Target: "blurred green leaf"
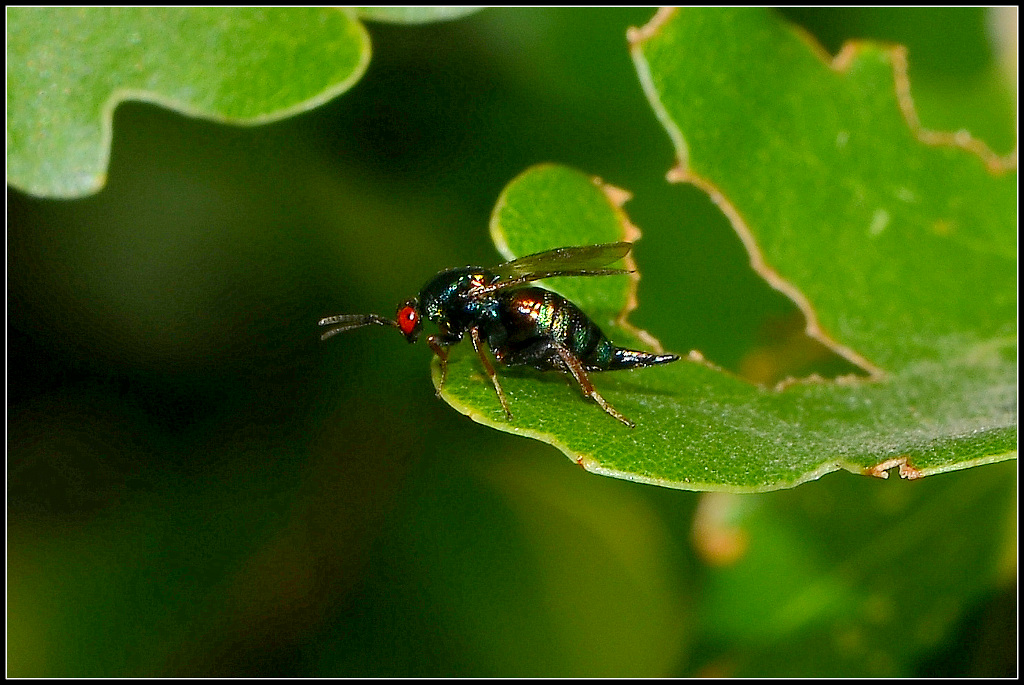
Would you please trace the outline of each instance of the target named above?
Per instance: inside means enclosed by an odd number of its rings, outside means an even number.
[[[908,484],[872,482],[867,479],[836,478],[805,488],[756,497],[715,494],[707,495],[697,513],[698,549],[716,549],[715,538],[726,534],[739,539],[742,550],[734,560],[720,560],[705,589],[702,604],[707,621],[703,638],[712,648],[713,669],[722,675],[772,677],[866,677],[912,675],[920,662],[946,638],[966,610],[1015,576],[998,567],[1004,553],[1016,554],[1014,537],[1016,464],[1008,463]]]
[[[104,185],[110,145],[113,111],[123,99],[152,101],[193,116],[241,124],[265,123],[316,107],[351,87],[364,72],[370,56],[369,38],[363,26],[347,12],[329,8],[9,8],[8,12],[8,182],[34,195],[69,198],[94,192]]]
[[[864,376],[790,383],[776,389],[760,388],[702,363],[685,362],[630,372],[593,375],[600,393],[639,426],[630,431],[584,400],[557,375],[511,370],[501,376],[516,418],[508,423],[476,360],[464,352],[450,364],[445,399],[478,422],[552,443],[594,472],[691,490],[763,491],[795,485],[839,468],[877,473],[896,466],[911,478],[1011,458],[1016,454],[1016,173],[968,136],[943,136],[920,130],[911,112],[900,51],[864,43],[846,48],[831,66],[806,38],[764,11],[684,11],[662,13],[634,36],[634,58],[649,99],[675,145],[680,165],[669,176],[705,187],[744,239],[756,269],[775,287],[791,296],[808,316],[808,333],[864,369]],[[492,233],[507,258],[569,244],[597,243],[636,237],[614,202],[584,175],[551,166],[531,170],[508,186],[494,211]],[[624,276],[555,285],[582,306],[618,344],[631,345],[644,338],[616,315],[632,297],[632,285]]]
[[[360,18],[365,20],[392,23],[417,24],[458,19],[478,11],[481,7],[448,6],[444,7],[361,7],[357,8],[357,13]]]

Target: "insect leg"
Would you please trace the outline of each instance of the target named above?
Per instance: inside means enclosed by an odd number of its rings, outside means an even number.
[[[556,343],[552,343],[565,367],[577,383],[584,394],[592,398],[604,411],[630,428],[634,428],[635,424],[620,413],[613,407],[596,391],[587,374],[581,361],[565,347]]]
[[[430,335],[427,339],[428,344],[434,353],[440,358],[441,370],[441,380],[436,391],[436,396],[440,397],[442,389],[447,377],[447,367],[448,353],[446,348],[442,345],[438,336],[434,335]]]
[[[483,348],[482,341],[480,336],[479,329],[474,327],[470,329],[471,340],[476,351],[484,367],[494,386],[499,399],[506,415],[510,421],[513,417],[506,396],[498,381],[497,376],[493,366],[487,358]]]

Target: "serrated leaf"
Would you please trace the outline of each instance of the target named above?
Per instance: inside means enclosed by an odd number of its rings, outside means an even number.
[[[444,397],[479,422],[549,442],[594,472],[691,490],[765,491],[795,485],[839,468],[879,475],[896,466],[909,478],[1012,458],[1016,449],[1016,339],[1015,172],[967,137],[945,137],[921,131],[912,119],[899,50],[858,43],[830,65],[806,38],[763,11],[688,10],[661,14],[635,37],[634,58],[651,101],[675,144],[680,164],[671,177],[705,187],[741,233],[758,270],[776,287],[791,295],[809,317],[809,332],[864,369],[871,377],[797,383],[778,389],[760,388],[702,363],[687,361],[643,370],[594,374],[595,384],[608,401],[639,425],[630,431],[607,416],[556,375],[504,369],[501,378],[516,417],[506,422],[494,393],[471,353],[453,356]],[[506,257],[564,245],[606,242],[632,236],[624,213],[587,177],[552,166],[529,171],[505,189],[493,218],[492,232]],[[628,279],[574,279],[571,295],[619,345],[638,342],[615,312],[633,295]],[[601,291],[617,283],[618,296]]]
[[[352,86],[364,72],[370,56],[369,38],[363,26],[346,11],[328,8],[20,8],[8,8],[8,182],[26,192],[42,196],[70,198],[96,191],[105,181],[114,108],[125,99],[152,101],[193,116],[240,124],[261,124],[314,108]]]

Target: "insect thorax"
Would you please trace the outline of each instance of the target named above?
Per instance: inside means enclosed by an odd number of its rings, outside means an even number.
[[[496,281],[498,277],[481,267],[469,266],[440,272],[421,290],[419,298],[424,317],[438,325],[448,342],[457,342],[472,326],[481,327],[485,333],[498,318],[498,303],[492,294],[474,295],[473,290]]]

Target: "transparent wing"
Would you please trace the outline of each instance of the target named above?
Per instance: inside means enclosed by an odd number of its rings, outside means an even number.
[[[502,280],[486,288],[493,290],[531,281],[558,276],[589,276],[622,274],[629,273],[627,269],[613,268],[601,268],[624,257],[632,249],[632,243],[625,242],[597,245],[564,247],[523,257],[497,266],[490,270]]]

